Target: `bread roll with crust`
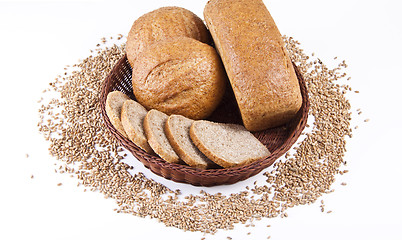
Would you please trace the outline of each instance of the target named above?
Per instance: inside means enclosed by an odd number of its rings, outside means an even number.
[[[213,112],[220,102],[225,91],[227,77],[220,59],[214,48],[197,40],[185,37],[178,38],[167,40],[157,42],[146,49],[138,56],[139,61],[133,66],[132,77],[133,92],[138,102],[148,109],[156,109],[169,115],[173,114],[182,115],[193,120],[206,118]]]
[[[204,17],[227,73],[236,98],[244,125],[249,131],[258,131],[284,124],[294,117],[302,105],[302,97],[297,77],[291,61],[286,50],[280,33],[273,19],[264,4],[261,0],[210,0],[204,8]]]
[[[128,34],[126,47],[127,57],[131,66],[133,66],[138,54],[145,48],[157,41],[172,38],[183,36],[193,38],[202,42],[207,43],[211,43],[211,37],[202,20],[192,12],[186,9],[178,7],[163,7],[145,14],[138,18],[133,24]]]

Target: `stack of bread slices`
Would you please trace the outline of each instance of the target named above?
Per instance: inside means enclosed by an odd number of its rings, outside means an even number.
[[[108,94],[106,105],[106,112],[112,124],[122,135],[126,137],[143,150],[151,154],[156,154],[164,160],[171,163],[182,164],[201,169],[221,168],[222,167],[226,168],[245,165],[259,159],[267,157],[271,154],[266,147],[251,133],[241,125],[218,123],[205,120],[193,120],[181,115],[173,114],[169,116],[162,112],[155,109],[148,111],[140,104],[119,91],[113,91]]]

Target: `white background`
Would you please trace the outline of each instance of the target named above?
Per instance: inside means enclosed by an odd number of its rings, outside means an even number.
[[[167,228],[156,220],[115,213],[113,200],[107,200],[99,193],[83,192],[83,188],[76,188],[77,179],[54,173],[55,160],[48,153],[48,144],[37,131],[38,105],[42,90],[58,75],[63,73],[64,67],[88,56],[102,37],[115,36],[120,33],[126,35],[135,19],[147,12],[162,6],[175,5],[187,8],[201,17],[205,1],[169,1],[165,0],[123,1],[0,1],[0,45],[1,111],[0,124],[1,128],[0,199],[0,239],[201,239],[204,234],[187,232],[174,228]],[[287,239],[402,239],[402,207],[401,203],[402,161],[400,149],[401,121],[400,114],[402,79],[400,74],[402,50],[402,30],[401,3],[397,0],[366,1],[346,0],[329,1],[309,0],[272,0],[265,1],[281,32],[300,41],[307,52],[313,53],[326,63],[334,63],[333,58],[345,59],[350,67],[346,71],[352,78],[350,84],[354,90],[359,90],[361,94],[348,94],[353,110],[353,125],[359,125],[352,139],[348,140],[346,157],[348,174],[337,177],[333,193],[322,197],[328,210],[333,210],[331,214],[321,213],[319,203],[290,209],[288,218],[262,219],[253,229],[237,224],[234,231],[219,231],[215,236],[207,235],[205,239],[226,239],[227,235],[235,239]],[[163,182],[172,188],[181,188],[184,193],[198,193],[200,188],[169,182],[155,176],[136,162],[135,167],[156,180]],[[207,191],[237,192],[256,180],[265,178],[260,175],[235,185],[211,188]],[[356,108],[362,108],[363,115],[356,115]],[[340,182],[346,182],[348,186],[341,186]],[[362,121],[370,117],[369,123]]]

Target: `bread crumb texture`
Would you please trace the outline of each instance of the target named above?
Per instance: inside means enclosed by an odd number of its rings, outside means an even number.
[[[165,126],[168,116],[164,113],[154,109],[151,109],[146,115],[144,121],[144,129],[150,146],[151,146],[155,153],[159,155],[163,159],[168,162],[175,163],[179,163],[179,158],[178,156],[170,144],[165,133]]]
[[[209,168],[214,166],[214,163],[210,160],[195,146],[190,137],[190,127],[195,121],[180,115],[171,115],[168,119],[165,127],[168,138],[172,146],[181,159],[190,166],[203,169]]]
[[[194,142],[204,154],[219,165],[225,167],[229,167],[245,165],[262,158],[269,156],[271,154],[266,147],[252,134],[241,125],[233,124],[226,124],[210,122],[210,121],[201,120],[193,123],[191,130],[191,135]]]

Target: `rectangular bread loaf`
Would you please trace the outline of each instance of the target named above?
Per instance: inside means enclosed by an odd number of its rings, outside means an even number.
[[[302,104],[302,98],[298,81],[291,61],[286,50],[280,33],[273,19],[264,4],[261,0],[210,0],[204,10],[204,18],[213,38],[216,47],[221,57],[226,70],[238,104],[244,125],[250,131],[257,131],[281,125],[287,122],[296,115]]]

